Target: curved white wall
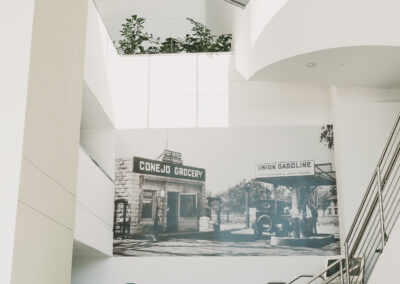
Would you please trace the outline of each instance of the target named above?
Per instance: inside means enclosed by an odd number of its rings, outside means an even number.
[[[235,14],[235,25],[234,29],[236,58],[236,67],[247,79],[264,67],[284,59],[310,52],[340,47],[359,46],[400,46],[400,39],[397,35],[400,24],[400,19],[395,11],[400,11],[400,2],[395,0],[384,0],[380,1],[368,0],[355,0],[351,1],[341,0],[330,1],[326,0],[310,0],[296,1],[276,0],[272,1],[252,0],[244,11],[237,10]]]
[[[97,250],[105,255],[112,256],[112,240],[113,216],[114,184],[93,162],[81,148],[79,154],[78,178],[76,200],[76,213],[74,235],[74,239],[84,244]]]

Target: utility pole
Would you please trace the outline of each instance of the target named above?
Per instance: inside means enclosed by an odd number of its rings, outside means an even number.
[[[249,194],[250,188],[249,186],[245,186],[245,206],[246,222],[246,227],[249,228],[250,228],[250,221],[249,204]]]

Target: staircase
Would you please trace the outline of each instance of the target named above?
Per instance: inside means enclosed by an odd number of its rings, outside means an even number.
[[[305,277],[311,278],[307,283],[342,284],[367,283],[376,264],[395,225],[400,213],[400,115],[399,113],[382,154],[358,210],[344,243],[344,256],[339,257],[324,270],[320,274],[310,277],[310,275],[301,275],[288,283],[282,282],[284,284],[291,284]],[[280,283],[278,282],[270,282],[267,284]]]

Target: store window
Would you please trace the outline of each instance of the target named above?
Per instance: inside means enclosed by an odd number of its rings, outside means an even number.
[[[196,195],[190,195],[184,194],[186,195],[180,195],[180,217],[195,217],[197,216],[196,207]]]
[[[153,206],[154,192],[152,191],[147,191],[145,190],[143,194],[142,207],[142,213],[141,215],[142,219],[151,219],[153,216]]]

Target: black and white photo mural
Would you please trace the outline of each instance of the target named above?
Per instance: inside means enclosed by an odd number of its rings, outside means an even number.
[[[339,223],[334,158],[333,129],[331,125],[320,126],[272,127],[171,129],[124,130],[118,132],[115,186],[114,237],[113,251],[115,256],[280,256],[305,255],[340,255]]]

